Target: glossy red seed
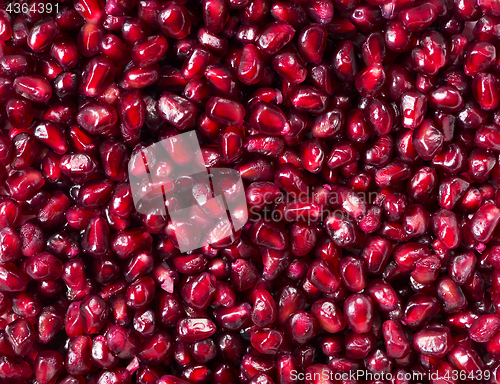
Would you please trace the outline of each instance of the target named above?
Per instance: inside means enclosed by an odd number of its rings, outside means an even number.
[[[265,55],[272,55],[276,53],[288,43],[292,38],[294,34],[294,30],[291,25],[284,21],[276,21],[271,23],[264,27],[259,36],[257,40],[257,45]]]
[[[0,359],[0,377],[7,383],[12,383],[21,382],[25,381],[29,379],[33,373],[31,368],[29,364],[21,359],[13,357],[7,356],[2,356]]]
[[[388,320],[383,323],[383,336],[385,344],[388,357],[393,358],[400,359],[406,357],[410,352],[410,344],[400,324],[397,322],[390,320]]]
[[[479,242],[486,243],[490,240],[497,225],[500,218],[500,210],[494,205],[490,203],[486,203],[481,206],[472,218],[471,223],[471,233],[474,239]]]
[[[143,67],[147,67],[156,63],[161,59],[166,52],[168,47],[167,39],[161,35],[155,35],[140,40],[135,43],[131,50],[131,56],[135,64],[142,68]]]
[[[255,45],[251,44],[246,44],[243,48],[239,62],[238,66],[237,71],[238,80],[247,85],[255,84],[259,82],[262,78],[264,74],[264,63],[261,54],[259,50]]]
[[[286,331],[287,335],[291,338],[292,343],[299,345],[303,345],[310,341],[317,333],[318,327],[316,319],[310,314],[306,312],[302,311],[295,311],[288,319],[286,323]]]
[[[468,48],[465,59],[464,66],[464,70],[465,74],[469,76],[473,76],[481,72],[485,72],[489,67],[493,65],[496,57],[496,51],[494,45],[490,43],[481,41],[476,41],[471,44]]]
[[[475,76],[472,82],[472,89],[473,97],[483,110],[490,111],[494,109],[499,105],[500,101],[500,92],[498,89],[498,85],[499,81],[496,75],[489,73],[480,73],[476,76]]]
[[[436,7],[431,3],[426,3],[419,6],[412,8],[406,9],[402,11],[398,14],[398,18],[407,30],[413,32],[417,31],[421,31],[428,27],[436,20],[438,15],[438,11]]]
[[[437,288],[437,296],[441,303],[444,312],[449,313],[456,313],[464,309],[467,305],[467,301],[460,287],[453,282],[450,277],[445,277],[438,281]]]
[[[216,330],[216,326],[211,320],[202,318],[184,318],[177,323],[177,330],[181,339],[187,342],[194,342],[203,340],[209,337],[214,334]]]
[[[188,12],[188,11],[182,4],[168,3],[157,15],[157,22],[163,33],[164,33],[169,37],[177,39],[184,39],[190,32],[192,24],[191,17]]]
[[[401,96],[401,106],[402,122],[404,127],[410,129],[415,129],[420,126],[424,118],[425,114],[427,110],[427,98],[424,94],[417,90],[411,90],[404,92]]]
[[[62,374],[63,370],[64,362],[63,358],[59,352],[51,350],[46,350],[38,353],[36,358],[34,370],[37,381],[41,384],[48,384],[52,382],[58,378]]]
[[[439,327],[421,330],[414,335],[413,342],[416,350],[426,356],[437,358],[444,357],[451,348],[452,342],[450,331],[444,327]]]
[[[24,356],[30,351],[34,344],[36,340],[36,335],[32,324],[26,320],[21,318],[14,321],[8,325],[5,329],[6,337],[12,347],[13,352],[17,356]]]
[[[373,303],[369,296],[362,294],[354,294],[349,296],[344,303],[344,314],[347,324],[355,333],[366,333],[371,330],[373,322]]]
[[[326,331],[333,334],[341,331],[345,328],[346,324],[345,318],[342,313],[338,307],[333,301],[326,299],[321,299],[323,300],[316,301],[311,308],[311,312],[318,322],[320,327]]]
[[[380,92],[385,84],[386,80],[386,75],[382,65],[378,63],[375,63],[368,66],[361,71],[356,75],[355,84],[356,88],[362,97],[372,98],[377,96]]]
[[[299,51],[306,61],[311,62],[316,64],[320,63],[324,52],[326,47],[327,39],[327,32],[324,26],[317,24],[310,24],[302,29],[298,37],[298,47]]]
[[[409,298],[402,319],[402,323],[412,328],[417,328],[429,321],[440,311],[438,300],[434,297],[421,293],[417,293]]]
[[[317,88],[309,86],[300,86],[295,89],[291,95],[290,102],[294,108],[301,112],[321,113],[325,111],[327,107],[328,100],[328,96],[321,90]]]

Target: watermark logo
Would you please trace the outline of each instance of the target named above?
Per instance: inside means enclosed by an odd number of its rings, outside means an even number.
[[[239,172],[229,168],[206,168],[201,148],[195,132],[191,131],[170,137],[134,152],[129,162],[129,179],[135,207],[140,214],[157,214],[169,217],[169,226],[181,252],[188,252],[207,245],[226,244],[236,237],[237,232],[246,224],[248,217],[244,188]]]
[[[470,371],[451,369],[451,370],[446,369],[439,371],[435,370],[427,371],[412,371],[398,370],[394,372],[388,372],[384,371],[378,372],[373,372],[366,370],[353,370],[346,372],[335,371],[329,367],[319,370],[301,372],[294,370],[290,370],[290,378],[295,381],[326,382],[329,381],[333,382],[352,381],[381,381],[390,382],[394,381],[419,382],[429,379],[434,382],[457,382],[458,380],[465,381],[486,381],[493,377],[489,370],[470,370]]]

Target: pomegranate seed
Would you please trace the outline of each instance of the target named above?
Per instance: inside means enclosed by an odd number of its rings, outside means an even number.
[[[63,358],[59,352],[51,350],[46,350],[38,353],[36,358],[34,370],[37,381],[42,384],[47,384],[57,379],[61,375],[63,371],[64,363]]]
[[[432,3],[428,2],[416,7],[406,9],[401,11],[398,15],[398,19],[407,30],[413,32],[418,31],[422,31],[428,27],[437,19],[438,15],[438,10]]]
[[[187,9],[181,4],[169,3],[157,14],[157,22],[163,33],[172,38],[179,39],[185,38],[190,32],[192,24],[191,17],[189,14]]]
[[[406,357],[410,352],[410,344],[400,324],[392,320],[388,320],[383,323],[383,335],[387,353],[388,357],[397,359],[401,359]]]
[[[437,358],[445,356],[451,348],[452,341],[451,338],[451,334],[449,330],[443,327],[437,327],[422,330],[416,333],[413,340],[416,350],[426,356]]]

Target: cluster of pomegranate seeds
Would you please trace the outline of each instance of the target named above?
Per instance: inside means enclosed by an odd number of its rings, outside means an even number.
[[[0,312],[0,384],[183,384],[187,383],[306,384],[365,383],[374,384],[500,382],[500,25],[499,0],[119,0],[80,0],[55,2],[37,0],[0,4]],[[197,134],[206,168],[232,168],[240,173],[244,190],[228,177],[220,184],[229,203],[243,194],[247,201],[232,208],[233,222],[244,220],[242,229],[226,239],[216,236],[228,228],[212,227],[203,247],[181,253],[181,240],[189,245],[202,241],[202,232],[222,210],[212,197],[211,186],[188,175],[172,182],[172,168],[185,166],[193,157],[178,135],[191,130]],[[143,212],[137,208],[129,177],[148,177],[155,181],[140,186],[146,195],[174,190],[195,202],[189,216],[197,225],[175,222],[168,213],[181,205],[175,196],[166,198],[160,211]],[[153,158],[144,167],[144,149],[167,138],[178,144],[165,147],[166,158]],[[365,372],[364,377],[341,376],[353,372]]]

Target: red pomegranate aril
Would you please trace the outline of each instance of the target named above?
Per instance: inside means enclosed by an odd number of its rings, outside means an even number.
[[[410,167],[406,164],[398,160],[395,160],[384,167],[378,170],[375,174],[375,183],[381,188],[393,186],[398,184],[404,181],[409,179],[411,175],[411,171]]]
[[[94,257],[99,258],[105,255],[108,249],[109,241],[109,228],[104,218],[97,216],[93,216],[89,220],[82,238],[82,250],[90,255]]]
[[[22,240],[18,233],[10,227],[4,227],[0,232],[0,263],[4,264],[12,262],[21,257]]]
[[[475,319],[468,331],[469,332],[469,336],[473,341],[482,343],[486,343],[493,339],[493,338],[499,331],[500,324],[499,321],[500,319],[497,314],[485,314]]]
[[[43,252],[29,258],[25,266],[26,273],[34,280],[55,280],[62,276],[63,270],[63,265],[61,261],[54,256],[49,253]]]
[[[46,350],[38,353],[36,358],[34,370],[37,381],[41,384],[48,384],[52,382],[58,378],[63,372],[64,362],[63,358],[59,352],[51,350]]]
[[[399,359],[406,357],[410,352],[410,344],[400,324],[397,322],[390,320],[388,320],[383,323],[383,336],[388,357],[392,358]]]
[[[394,141],[390,135],[382,136],[369,143],[368,147],[364,153],[363,159],[365,163],[369,165],[378,166],[382,167],[388,164],[391,158],[393,152],[394,146]]]
[[[416,7],[403,10],[398,15],[399,20],[407,30],[412,32],[421,31],[425,29],[433,23],[437,19],[438,15],[438,10],[432,3],[428,2]]]
[[[440,310],[439,304],[437,299],[421,293],[418,293],[409,298],[403,315],[402,322],[405,325],[412,328],[417,328],[424,324],[433,318]]]
[[[423,159],[428,161],[431,160],[441,151],[444,139],[442,133],[437,129],[432,121],[428,119],[429,120],[424,120],[422,124],[418,128],[413,131],[412,142],[415,149],[419,156]]]
[[[50,85],[44,77],[37,75],[18,76],[14,81],[13,86],[14,91],[23,97],[34,102],[41,103],[45,103],[49,101],[52,96],[52,89]]]
[[[83,326],[85,330],[85,333],[89,334],[89,335],[98,333],[104,326],[107,319],[109,310],[107,305],[102,298],[96,295],[90,295],[85,297],[80,304],[80,312]]]
[[[417,90],[411,90],[404,92],[401,96],[401,113],[403,118],[402,122],[404,127],[413,130],[420,126],[424,118],[425,114],[427,110],[427,98],[424,94]]]
[[[484,364],[477,352],[472,348],[462,344],[457,343],[449,353],[448,359],[453,366],[457,369],[462,370],[467,373],[473,372],[474,370],[483,369]]]
[[[306,61],[317,64],[321,62],[322,57],[326,47],[327,39],[327,32],[324,26],[317,24],[310,24],[302,29],[298,37],[298,47],[299,51]]]
[[[386,265],[390,255],[391,246],[389,241],[377,236],[372,236],[367,242],[364,246],[360,255],[364,260],[367,267],[367,272],[370,274],[379,274],[382,272]]]
[[[322,115],[317,117],[313,122],[311,128],[311,132],[315,138],[321,139],[328,138],[334,136],[339,133],[344,125],[344,115],[342,111],[338,109],[334,109]]]
[[[199,46],[195,46],[190,56],[186,58],[181,68],[181,73],[184,78],[189,81],[201,79],[205,70],[211,59],[211,55],[207,48],[201,45]]]
[[[118,84],[124,89],[141,89],[151,85],[155,83],[159,80],[160,76],[160,68],[158,64],[155,64],[150,66],[142,68],[132,67],[124,72],[121,80]]]
[[[9,177],[7,179],[5,182],[5,187],[8,193],[14,198],[18,200],[27,200],[32,197],[39,189],[43,187],[44,183],[44,179],[40,172],[33,169],[25,169],[27,170],[17,171]]]
[[[237,70],[237,74],[238,80],[247,85],[257,84],[262,78],[264,74],[264,64],[261,53],[257,47],[253,44],[246,44],[243,48],[239,62]]]
[[[29,126],[32,121],[33,117],[33,108],[32,103],[28,100],[22,99],[12,98],[7,101],[6,106],[6,110],[8,119],[10,124],[15,128],[21,129],[25,129]]]
[[[139,351],[141,346],[141,341],[137,334],[132,330],[126,328],[120,325],[112,325],[108,330],[106,336],[106,341],[110,349],[114,355],[121,359],[130,359],[136,355]]]
[[[299,345],[303,345],[308,343],[316,334],[318,330],[318,325],[316,319],[310,314],[306,312],[300,310],[293,313],[288,319],[285,326],[287,335],[294,344]]]
[[[355,82],[356,88],[362,97],[371,98],[376,97],[380,93],[382,89],[385,84],[386,79],[386,75],[382,65],[378,63],[375,63],[368,66],[358,73],[356,76]]]
[[[356,333],[366,333],[371,330],[373,321],[373,303],[369,296],[357,293],[348,297],[344,303],[344,314],[347,325]]]
[[[204,272],[197,277],[185,283],[181,291],[181,296],[186,303],[196,309],[202,310],[207,308],[216,290],[216,277],[210,274],[211,273]]]
[[[263,28],[257,40],[257,45],[262,52],[266,55],[273,55],[283,48],[292,38],[294,34],[294,30],[291,25],[284,21],[276,21],[269,24]]]
[[[316,65],[310,65],[308,69],[308,77],[310,80],[312,85],[318,88],[322,91],[331,96],[334,92],[336,85],[335,79],[333,75],[332,69],[326,61],[322,61],[322,62]]]
[[[437,297],[441,302],[444,312],[449,313],[456,313],[464,309],[467,305],[467,301],[460,287],[453,282],[450,277],[445,277],[438,281],[437,288]]]
[[[27,354],[33,346],[35,342],[36,338],[35,332],[32,324],[25,320],[21,318],[15,320],[6,326],[5,331],[5,335],[7,340],[11,346],[13,351],[16,356],[23,356]]]
[[[338,307],[333,301],[326,299],[321,299],[323,300],[316,301],[311,308],[311,312],[318,322],[319,326],[324,330],[329,333],[335,334],[343,330],[346,326],[346,322],[342,313]]]
[[[2,41],[6,41],[12,36],[13,30],[9,20],[5,19],[7,18],[2,17],[0,20],[0,40]]]
[[[141,351],[139,354],[139,358],[142,362],[150,364],[157,364],[162,362],[173,353],[173,341],[169,334],[164,331],[159,331],[152,336],[143,343]]]
[[[273,58],[272,64],[275,71],[283,78],[290,83],[295,84],[302,83],[306,78],[307,74],[307,70],[299,56],[292,52],[285,51],[275,55]]]
[[[492,152],[479,148],[475,148],[471,153],[468,160],[469,166],[468,173],[471,178],[475,181],[482,182],[486,181],[496,163],[496,159]]]
[[[290,102],[295,109],[301,112],[309,112],[319,114],[325,111],[327,107],[328,100],[328,96],[324,92],[317,88],[303,85],[296,88],[293,92],[290,97]]]
[[[30,29],[30,33],[27,37],[27,44],[32,51],[36,53],[42,52],[48,49],[59,31],[59,27],[56,21],[52,18],[48,17],[38,22]]]
[[[151,31],[149,27],[146,23],[141,20],[137,18],[130,17],[125,19],[121,25],[121,30],[123,39],[130,45],[132,45],[139,40],[146,37],[150,35]]]
[[[350,256],[348,256],[341,259],[339,265],[339,275],[342,281],[346,288],[353,292],[360,292],[365,288],[367,283],[366,278],[366,269],[364,263],[362,259],[358,259]]]
[[[228,330],[235,331],[240,330],[246,326],[247,326],[250,321],[251,315],[251,306],[247,303],[240,303],[231,308],[221,307],[218,308],[215,313],[215,318],[218,325]]]
[[[83,56],[88,57],[92,57],[100,52],[101,44],[105,31],[103,27],[99,25],[89,23],[85,23],[81,28],[78,35],[77,40],[77,46],[78,50]]]
[[[270,330],[263,329],[252,333],[251,338],[251,342],[255,349],[261,353],[268,355],[273,355],[277,353],[280,349],[281,345],[283,342],[283,336],[280,331],[269,329]]]
[[[448,265],[448,273],[454,282],[459,285],[463,285],[469,280],[473,273],[474,268],[476,264],[477,259],[473,252],[469,252],[457,255],[451,258]]]
[[[376,309],[384,312],[388,312],[392,311],[397,308],[397,296],[395,290],[385,280],[381,279],[376,279],[371,281],[368,285],[366,289],[366,294],[371,298],[374,305]]]
[[[145,105],[140,93],[137,91],[130,91],[122,94],[120,97],[117,108],[118,114],[122,122],[127,129],[132,130],[136,130],[142,128],[145,118]]]
[[[87,373],[91,367],[91,354],[92,342],[90,337],[82,335],[78,335],[73,337],[69,340],[68,349],[65,362],[65,368],[70,374],[79,375]]]
[[[333,146],[327,160],[327,165],[330,169],[334,169],[359,160],[360,155],[356,147],[352,143],[348,142],[339,142]]]
[[[134,62],[134,64],[140,67],[147,67],[156,63],[161,59],[166,52],[168,47],[167,41],[165,37],[161,35],[155,35],[140,40],[135,43],[131,50],[131,56]]]
[[[14,147],[14,156],[13,160],[11,164],[12,168],[17,169],[25,169],[30,167],[34,162],[39,148],[38,144],[33,136],[25,132],[23,132],[18,134],[13,138],[12,143]]]
[[[246,150],[253,153],[260,153],[260,154],[272,157],[278,157],[283,151],[285,143],[280,137],[263,135],[258,134],[247,138],[244,145]]]
[[[440,271],[441,265],[441,261],[438,257],[434,256],[427,256],[429,257],[424,257],[418,260],[415,265],[415,269],[411,273],[412,278],[417,282],[421,284],[427,284],[431,283],[436,280]]]
[[[463,108],[464,104],[462,97],[460,93],[454,86],[450,85],[445,85],[436,89],[429,94],[429,105],[434,109],[448,113],[450,113],[459,111]]]
[[[182,4],[168,3],[157,15],[157,22],[161,30],[169,37],[176,39],[184,39],[190,32],[192,24],[191,17],[187,9]]]
[[[206,112],[208,117],[212,120],[221,124],[230,125],[238,127],[242,124],[245,113],[243,106],[239,103],[235,101],[230,100],[219,97],[211,97],[208,101],[206,107]]]
[[[360,334],[353,332],[349,332],[345,338],[345,344],[346,354],[345,354],[348,359],[362,359],[366,358],[374,346],[375,337],[370,333]],[[349,371],[350,366],[348,365],[347,371]]]
[[[419,331],[414,336],[413,343],[416,350],[426,356],[433,358],[440,358],[445,356],[451,348],[452,344],[451,332],[446,327],[439,327],[433,328],[432,327]]]
[[[170,92],[165,92],[158,101],[157,106],[160,115],[163,119],[179,129],[184,130],[194,123],[196,111],[196,107],[191,102]]]
[[[481,41],[476,41],[469,45],[465,58],[464,69],[464,73],[468,76],[473,76],[477,74],[482,72],[486,72],[494,63],[496,58],[496,51],[494,45],[490,43]]]
[[[124,65],[129,62],[130,58],[126,44],[118,37],[112,34],[107,34],[101,39],[100,44],[102,53],[116,65]],[[95,74],[105,75],[108,82],[110,81],[108,77],[106,72],[100,72]],[[102,64],[106,63],[110,63],[110,60],[100,62],[101,66],[100,69],[105,69]],[[104,90],[107,87],[103,87],[99,87]],[[94,60],[94,65],[97,64]],[[94,66],[94,68],[100,68],[95,66]]]
[[[94,97],[100,94],[112,81],[115,75],[115,69],[113,63],[108,59],[104,57],[95,57],[89,61],[82,76],[82,81],[80,85],[80,88],[84,94],[90,97]]]
[[[22,382],[27,380],[31,377],[33,373],[31,369],[29,364],[22,359],[8,356],[2,356],[0,359],[0,378],[7,383],[11,383]]]
[[[462,179],[457,177],[451,177],[443,180],[439,187],[439,191],[438,200],[440,207],[447,209],[453,209],[456,205],[461,197],[465,194],[470,185],[469,183]]]
[[[489,73],[480,73],[474,77],[472,83],[472,92],[474,99],[484,111],[490,111],[494,109],[499,105],[500,101],[500,92],[498,89],[498,85],[499,81],[497,76],[493,74]]]
[[[178,321],[177,325],[177,329],[180,339],[189,342],[194,342],[203,340],[209,337],[214,334],[216,330],[216,326],[211,320],[203,318],[185,318]]]
[[[470,224],[472,237],[477,241],[482,243],[486,243],[490,240],[497,225],[500,219],[500,211],[494,204],[490,203],[485,203],[478,209],[472,218]]]

